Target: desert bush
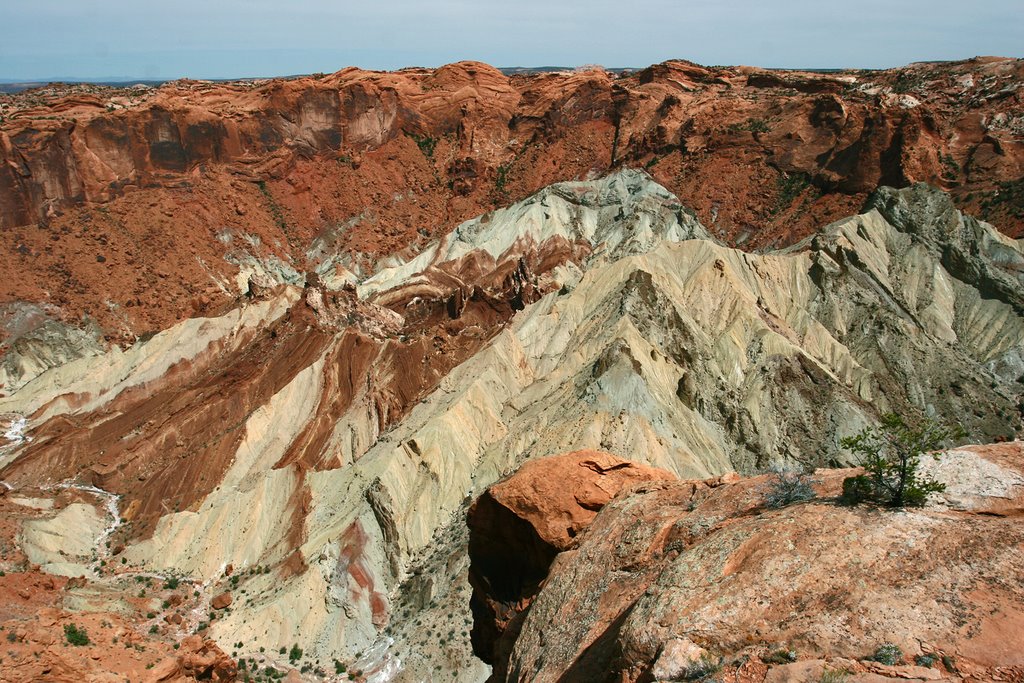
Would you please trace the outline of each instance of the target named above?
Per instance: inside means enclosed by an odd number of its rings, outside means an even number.
[[[849,672],[844,669],[826,669],[822,674],[819,680],[819,683],[845,683],[849,677]]]
[[[708,654],[704,654],[697,660],[691,663],[684,671],[681,680],[686,681],[703,681],[718,672],[721,668],[721,660]]]
[[[64,628],[65,637],[68,643],[75,646],[85,646],[90,644],[90,640],[84,628],[80,628],[74,624],[66,624]]]
[[[885,643],[877,648],[871,658],[874,661],[890,666],[898,664],[902,659],[903,654],[901,649],[896,645],[892,643]]]
[[[797,653],[793,650],[780,649],[773,652],[766,656],[763,660],[765,663],[774,664],[785,664],[795,662],[797,659]]]
[[[775,479],[766,497],[765,506],[771,509],[778,509],[796,503],[814,499],[816,494],[812,486],[813,480],[807,475],[800,472],[781,469],[774,472]]]

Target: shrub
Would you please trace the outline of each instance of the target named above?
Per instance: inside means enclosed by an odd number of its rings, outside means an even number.
[[[780,649],[773,652],[765,657],[763,661],[770,664],[783,664],[795,662],[797,659],[797,655],[795,651],[791,650]]]
[[[867,474],[848,478],[843,482],[842,502],[853,505],[863,502],[873,502],[894,507],[919,507],[925,504],[930,493],[943,491],[946,486],[936,480],[919,477],[917,472],[922,454],[930,453],[938,459],[938,450],[949,440],[963,436],[963,430],[944,426],[934,420],[926,418],[917,423],[909,424],[896,414],[889,414],[883,417],[880,426],[866,428],[856,435],[842,439],[841,446],[860,456]]]
[[[890,666],[898,664],[901,660],[903,655],[902,650],[896,645],[892,643],[885,643],[876,649],[871,658],[874,661]]]
[[[171,577],[166,579],[164,583],[164,588],[170,590],[174,590],[178,588],[180,581],[177,577]]]
[[[85,646],[90,644],[89,638],[84,628],[80,628],[73,624],[66,624],[64,628],[65,637],[68,643],[75,646]]]
[[[422,153],[426,158],[431,159],[433,156],[438,140],[428,135],[420,135],[409,133],[407,133],[416,143]]]
[[[682,676],[682,680],[687,681],[699,681],[707,678],[718,672],[721,668],[721,660],[708,654],[704,654],[697,660],[691,663],[684,671]]]
[[[774,472],[775,479],[766,497],[765,506],[771,509],[778,509],[796,503],[814,499],[816,494],[812,486],[813,480],[803,473],[781,469]]]
[[[303,650],[296,644],[294,644],[289,652],[289,659],[293,664],[302,658],[303,654]]]
[[[938,659],[936,655],[928,653],[915,656],[915,663],[916,665],[928,668],[932,668]]]
[[[848,671],[844,669],[826,669],[822,674],[819,680],[819,683],[845,683],[849,676],[850,675]]]

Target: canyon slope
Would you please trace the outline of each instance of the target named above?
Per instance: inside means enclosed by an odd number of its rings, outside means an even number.
[[[288,283],[254,258],[231,302],[219,315],[191,318],[123,347],[81,353],[60,333],[9,350],[0,410],[9,426],[0,459],[2,499],[24,513],[5,515],[3,569],[12,575],[86,577],[61,603],[65,609],[121,610],[166,643],[199,633],[235,658],[264,666],[308,666],[307,679],[343,668],[375,681],[485,680],[492,672],[472,653],[467,510],[491,485],[535,458],[582,449],[599,450],[664,477],[689,480],[756,475],[771,467],[847,467],[856,464],[838,443],[890,410],[960,423],[975,443],[1015,438],[1020,428],[1024,348],[1024,245],[958,209],[949,193],[924,184],[878,189],[867,197],[861,212],[823,227],[792,246],[754,254],[728,246],[671,192],[643,171],[623,169],[599,179],[551,184],[523,200],[465,221],[420,249],[382,259],[372,271],[307,269]],[[154,589],[178,582],[187,587],[178,604]],[[525,640],[514,666],[535,667]],[[100,592],[104,600],[75,600],[76,591]],[[118,594],[150,602],[115,605]],[[615,461],[596,460],[597,469],[615,469]]]
[[[961,62],[916,64],[886,71],[798,72],[742,67],[707,67],[675,60],[623,75],[599,70],[508,76],[484,63],[464,62],[435,69],[414,68],[385,73],[355,69],[298,78],[218,83],[179,81],[156,87],[53,86],[0,97],[0,264],[0,324],[6,345],[36,346],[40,338],[62,336],[75,342],[77,356],[117,343],[124,346],[191,316],[215,316],[229,307],[251,271],[264,271],[281,282],[301,285],[303,273],[315,269],[321,277],[368,276],[391,255],[407,258],[469,218],[522,199],[555,181],[594,179],[620,167],[645,168],[726,244],[759,249],[791,245],[825,224],[856,212],[874,188],[926,182],[950,192],[956,206],[1019,237],[1024,226],[1024,109],[1021,59],[977,58]]]

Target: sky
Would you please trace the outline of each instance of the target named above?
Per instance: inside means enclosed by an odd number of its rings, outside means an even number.
[[[0,80],[227,78],[331,72],[350,65],[373,69],[439,65],[470,58],[501,66],[574,66],[641,67],[676,57],[710,65],[744,64],[787,68],[885,68],[917,61],[962,59],[977,55],[1024,57],[1024,1],[1020,0],[676,0],[515,0],[393,0],[36,0],[0,0]]]

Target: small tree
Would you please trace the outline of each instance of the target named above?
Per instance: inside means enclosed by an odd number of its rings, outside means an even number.
[[[843,483],[843,503],[854,504],[867,501],[895,507],[924,506],[929,493],[945,491],[945,485],[936,480],[919,477],[917,472],[922,454],[929,453],[937,459],[944,443],[954,438],[961,438],[964,434],[960,428],[947,427],[930,418],[926,418],[917,423],[909,424],[900,416],[890,413],[883,417],[879,426],[866,428],[854,436],[845,438],[840,442],[841,446],[861,456],[867,474],[847,478]]]

